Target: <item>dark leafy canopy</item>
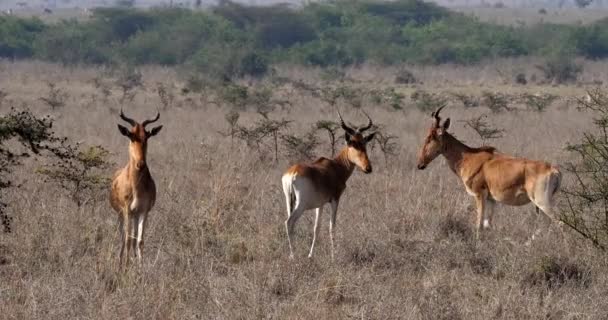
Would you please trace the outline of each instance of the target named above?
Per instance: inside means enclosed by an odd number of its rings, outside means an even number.
[[[21,159],[45,150],[62,157],[64,149],[60,146],[66,141],[56,138],[51,130],[52,126],[52,120],[47,117],[40,118],[27,111],[19,111],[12,109],[8,114],[0,117],[0,221],[5,232],[11,232],[11,218],[5,210],[7,205],[2,201],[4,197],[4,190],[12,185],[10,177],[12,171],[15,166],[19,164]],[[12,141],[17,142],[18,145],[8,143]]]
[[[412,63],[432,64],[447,63],[473,64],[487,58],[545,54],[558,51],[575,53],[591,58],[603,58],[608,56],[608,20],[602,20],[590,25],[563,25],[543,24],[515,27],[492,25],[421,0],[376,1],[366,0],[337,0],[337,1],[309,3],[299,8],[283,5],[261,7],[244,5],[224,0],[210,10],[198,11],[175,8],[161,8],[141,10],[126,7],[96,9],[90,20],[82,21],[73,20],[47,25],[37,19],[26,19],[14,17],[0,17],[0,58],[26,58],[31,57],[68,64],[111,64],[115,63],[177,65],[186,64],[192,70],[202,71],[213,77],[225,79],[247,75],[259,76],[267,72],[269,64],[284,62],[321,66],[344,66],[370,61],[383,64]]]
[[[13,58],[26,58],[30,57],[34,54],[34,50],[31,44],[40,33],[46,29],[46,26],[38,19],[24,19],[11,16],[0,16],[0,57]]]
[[[575,46],[580,54],[586,57],[594,59],[604,58],[608,57],[608,18],[605,18],[591,25],[581,27],[573,32],[573,39],[575,42]]]
[[[372,15],[378,16],[389,20],[392,24],[403,25],[413,23],[420,25],[428,24],[432,21],[447,17],[449,13],[446,9],[441,8],[433,3],[428,3],[416,0],[414,1],[377,2],[362,2],[363,11],[365,11]]]

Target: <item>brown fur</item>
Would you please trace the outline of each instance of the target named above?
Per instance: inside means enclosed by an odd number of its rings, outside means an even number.
[[[437,156],[441,154],[445,157],[451,170],[462,180],[468,192],[475,197],[477,208],[477,237],[484,218],[486,200],[494,201],[510,205],[518,206],[533,202],[546,214],[551,218],[552,197],[559,187],[561,176],[559,169],[546,162],[512,157],[498,152],[492,147],[471,148],[461,142],[447,132],[449,125],[449,119],[440,127],[438,115],[435,122],[431,128],[419,153],[418,168],[423,169]],[[489,226],[491,214],[486,217]]]
[[[363,143],[363,137],[359,134],[352,137],[351,143],[341,150],[334,159],[330,159],[322,157],[311,163],[301,163],[294,165],[287,170],[283,175],[294,175],[306,177],[310,179],[317,190],[327,195],[331,199],[339,199],[346,186],[346,182],[351,175],[357,164],[364,172],[371,171],[371,167],[367,153],[366,147]]]
[[[366,173],[371,173],[372,168],[367,155],[366,144],[373,138],[373,134],[364,138],[360,131],[345,127],[347,144],[334,159],[320,158],[311,163],[302,163],[291,166],[283,175],[283,187],[287,202],[288,218],[285,222],[290,250],[290,257],[294,257],[291,242],[291,236],[296,222],[305,210],[316,208],[317,209],[313,239],[309,255],[311,258],[319,225],[319,218],[323,205],[329,202],[332,208],[330,223],[330,236],[333,258],[334,252],[334,228],[339,200],[346,187],[346,182],[356,166]],[[301,195],[296,200],[296,194]],[[305,181],[310,182],[308,186]],[[371,121],[368,130],[371,126]]]
[[[128,264],[129,253],[132,249],[140,262],[143,248],[143,239],[148,213],[155,204],[156,196],[156,187],[146,162],[147,146],[147,140],[158,133],[163,126],[155,127],[151,132],[147,132],[142,124],[134,123],[133,127],[129,130],[119,125],[119,131],[130,139],[129,148],[129,160],[126,166],[115,173],[111,187],[110,202],[112,207],[118,214],[122,235],[122,244],[120,254],[120,264]]]

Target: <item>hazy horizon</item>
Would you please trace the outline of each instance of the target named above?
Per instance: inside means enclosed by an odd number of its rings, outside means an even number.
[[[438,0],[425,2],[434,2],[442,6],[455,8],[462,7],[491,7],[497,3],[502,3],[505,7],[512,8],[576,8],[575,0],[465,0]],[[38,0],[34,1],[20,0],[0,0],[0,8],[3,10],[9,9],[18,10],[27,10],[48,8],[53,9],[88,8],[114,6],[119,0]],[[135,0],[135,7],[146,8],[158,6],[171,6],[193,8],[196,0]],[[297,5],[316,1],[306,0],[233,0],[233,2],[249,5],[270,5],[286,3]],[[607,5],[604,0],[595,0],[585,9],[599,8],[603,8]],[[201,0],[202,7],[209,7],[217,4],[220,0]]]

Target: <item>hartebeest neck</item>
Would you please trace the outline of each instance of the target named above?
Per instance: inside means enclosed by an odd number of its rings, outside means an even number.
[[[150,176],[148,167],[147,167],[145,150],[137,150],[140,152],[133,152],[135,148],[132,146],[130,146],[129,161],[127,165],[129,180],[134,188],[135,187],[145,180],[149,178]]]
[[[451,170],[458,175],[464,158],[467,153],[473,152],[473,149],[463,143],[450,134],[446,132],[443,138],[443,147],[442,154],[446,159]]]
[[[349,159],[348,147],[344,147],[340,152],[334,159],[334,161],[337,165],[336,167],[338,171],[337,176],[343,179],[344,182],[346,182],[353,172],[356,165]]]

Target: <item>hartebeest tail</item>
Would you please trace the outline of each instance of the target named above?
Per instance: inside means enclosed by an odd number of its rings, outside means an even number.
[[[286,198],[287,214],[288,218],[290,216],[294,209],[296,200],[295,193],[293,185],[294,179],[295,176],[289,175],[283,175],[282,180],[283,190]]]
[[[532,202],[549,217],[556,220],[552,212],[554,204],[554,197],[561,184],[561,173],[558,168],[546,162],[520,158],[516,158],[497,152],[495,148],[491,147],[472,148],[464,144],[447,132],[450,124],[449,117],[442,125],[439,113],[443,107],[432,113],[433,123],[420,150],[418,158],[418,169],[423,169],[440,154],[445,157],[450,168],[462,181],[467,192],[475,198],[477,209],[477,238],[482,227],[489,227],[492,216],[493,203],[497,202],[509,205],[519,206]],[[486,213],[487,204],[490,210]]]
[[[110,202],[113,209],[118,213],[122,242],[120,253],[120,264],[128,264],[130,251],[133,250],[140,264],[142,260],[143,240],[148,214],[154,205],[156,198],[156,187],[147,164],[147,142],[149,138],[156,135],[163,127],[158,126],[149,131],[145,130],[146,125],[157,121],[160,116],[159,112],[153,120],[145,120],[141,124],[125,116],[121,109],[120,118],[130,124],[130,129],[118,124],[119,132],[130,140],[129,145],[129,159],[126,166],[116,172],[111,187]]]
[[[374,133],[364,137],[363,132],[373,127],[372,120],[368,117],[369,122],[367,126],[358,129],[354,129],[346,125],[339,113],[341,125],[345,132],[345,137],[347,144],[334,159],[320,158],[312,163],[302,163],[291,166],[282,176],[282,185],[285,196],[288,218],[285,222],[290,253],[290,257],[294,258],[291,240],[295,224],[305,210],[316,209],[315,223],[312,243],[309,254],[312,258],[313,251],[319,228],[319,218],[326,203],[331,203],[331,216],[329,225],[332,257],[334,256],[334,235],[338,204],[341,196],[346,186],[346,182],[356,166],[366,173],[372,173],[372,168],[367,155],[366,144],[374,137]]]
[[[551,167],[547,175],[540,179],[539,183],[536,185],[537,189],[535,193],[535,198],[533,201],[539,209],[545,212],[550,212],[554,204],[553,200],[555,193],[559,190],[561,183],[562,175],[557,167]]]

